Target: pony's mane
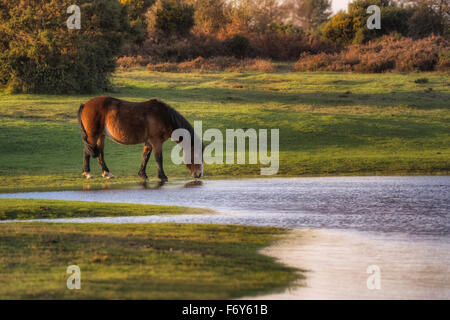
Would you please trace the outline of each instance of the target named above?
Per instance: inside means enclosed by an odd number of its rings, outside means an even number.
[[[174,130],[179,129],[185,129],[190,133],[192,141],[192,143],[194,142],[195,132],[191,124],[176,110],[167,104],[162,101],[158,100],[155,100],[159,103],[166,107],[167,110],[169,114],[170,118],[171,125],[173,126]]]

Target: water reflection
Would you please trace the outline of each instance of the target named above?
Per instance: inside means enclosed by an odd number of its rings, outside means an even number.
[[[154,182],[137,188],[135,184],[126,190],[113,188],[93,191],[36,192],[17,194],[4,194],[0,197],[113,202],[184,206],[210,208],[220,213],[213,215],[157,217],[137,217],[105,218],[104,222],[171,222],[264,225],[287,227],[302,227],[348,229],[363,231],[390,233],[400,233],[420,236],[443,237],[448,240],[450,236],[450,176],[438,177],[346,177],[324,178],[283,178],[239,180],[227,180],[177,181],[164,184]]]
[[[107,184],[95,185],[87,184],[83,184],[82,188],[84,192],[85,191],[100,190],[106,190],[111,189],[111,185]]]
[[[189,182],[184,185],[184,188],[192,188],[196,187],[203,186],[203,182],[200,180],[194,180]]]
[[[166,182],[162,181],[159,181],[155,184],[147,182],[149,181],[145,181],[141,183],[141,186],[146,190],[157,190],[161,188],[165,185],[166,185]]]

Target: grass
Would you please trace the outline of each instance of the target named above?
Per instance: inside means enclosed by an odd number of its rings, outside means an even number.
[[[182,224],[137,224],[128,225],[23,223],[0,224],[0,299],[225,299],[258,294],[280,289],[302,277],[292,269],[276,263],[274,259],[260,254],[258,250],[268,245],[286,231],[278,228]],[[81,270],[81,290],[68,290],[66,286],[68,275],[65,270],[71,265],[78,265]]]
[[[212,213],[212,210],[173,206],[151,205],[140,205],[132,204],[110,203],[87,202],[73,201],[45,200],[23,199],[1,199],[0,204],[0,220],[16,220],[39,219],[52,218],[52,219],[61,218],[107,217],[128,216],[172,215],[177,214],[191,214]]]
[[[202,120],[204,129],[218,128],[224,132],[226,128],[280,128],[280,176],[355,175],[393,175],[448,174],[450,166],[450,80],[448,74],[439,73],[387,74],[316,73],[274,73],[268,74],[256,72],[237,73],[225,72],[201,73],[160,73],[139,69],[115,73],[113,80],[115,91],[107,94],[115,97],[135,101],[142,101],[156,96],[174,106],[191,121]],[[76,113],[80,103],[85,102],[95,95],[13,95],[0,92],[0,191],[22,190],[33,187],[56,188],[79,188],[88,182],[81,177],[82,157],[82,145],[76,120]],[[106,160],[110,169],[119,179],[111,182],[100,179],[100,171],[97,164],[90,165],[97,179],[89,185],[132,183],[138,181],[137,174],[141,158],[141,146],[120,146],[108,140],[106,147]],[[241,177],[259,177],[260,165],[207,165],[205,169],[206,178]],[[189,175],[185,167],[172,165],[169,154],[174,143],[168,142],[165,148],[165,168],[169,178],[187,179]],[[156,172],[154,161],[149,162],[148,175],[154,177]],[[427,78],[429,83],[414,83],[419,78]]]

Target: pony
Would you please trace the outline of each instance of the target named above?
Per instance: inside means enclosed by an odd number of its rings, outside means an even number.
[[[194,140],[198,139],[191,124],[176,110],[160,100],[156,99],[138,103],[121,100],[105,96],[100,96],[92,99],[80,106],[77,117],[84,146],[83,175],[88,179],[94,178],[90,171],[90,158],[97,158],[102,170],[102,177],[109,179],[115,179],[106,165],[104,153],[105,136],[111,138],[114,142],[125,145],[144,144],[142,160],[138,174],[144,181],[148,180],[146,169],[150,157],[153,150],[158,172],[158,178],[163,182],[169,181],[163,169],[163,144],[172,136],[173,130],[184,129],[190,133],[191,140],[190,147],[194,151]],[[203,173],[203,153],[201,157],[201,163],[194,163],[194,152],[190,152],[192,159],[185,159],[186,165],[192,177],[199,179]],[[182,146],[190,144],[182,143],[182,137],[177,142]]]

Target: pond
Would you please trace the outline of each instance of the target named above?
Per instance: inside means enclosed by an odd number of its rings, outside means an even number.
[[[33,220],[52,222],[155,223],[162,222],[233,224],[288,227],[295,230],[288,238],[268,248],[265,253],[288,265],[307,271],[306,283],[297,289],[288,289],[284,292],[256,298],[264,299],[450,299],[450,218],[450,176],[429,177],[338,177],[316,178],[282,178],[235,180],[176,181],[160,186],[156,184],[119,189],[1,194],[0,198],[25,198],[172,205],[210,208],[216,210],[217,214],[99,218],[84,218]],[[382,273],[382,290],[368,290],[366,283],[368,266],[378,266]]]
[[[295,228],[304,227],[335,229],[347,229],[367,232],[398,233],[410,236],[444,240],[450,237],[450,176],[434,176],[432,177],[342,177],[310,178],[283,178],[232,180],[206,180],[195,182],[177,182],[145,188],[141,186],[124,189],[113,189],[85,191],[39,192],[8,194],[0,195],[0,197],[113,202],[147,204],[174,205],[210,208],[216,210],[219,214],[207,215],[99,218],[61,219],[57,221],[128,223],[163,222],[237,224],[267,226],[265,225]]]

